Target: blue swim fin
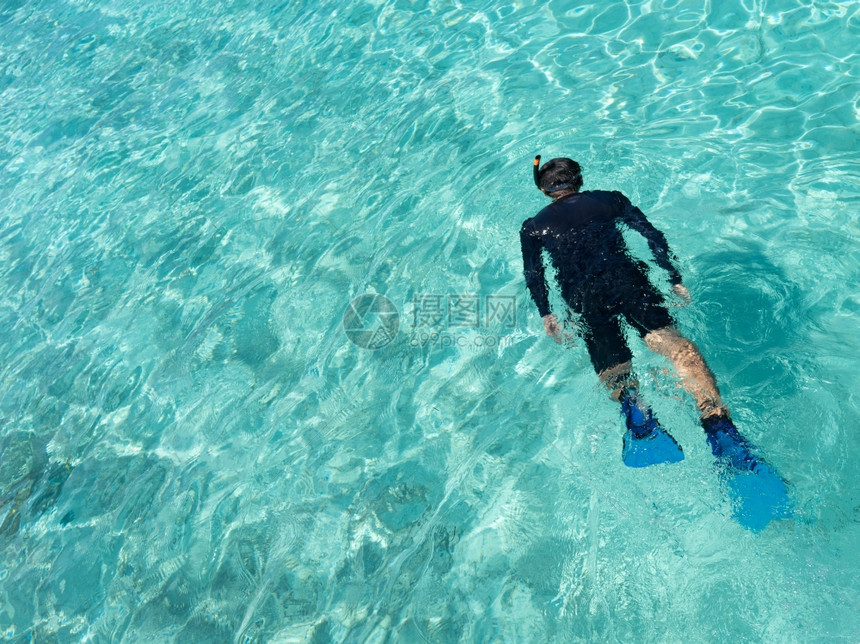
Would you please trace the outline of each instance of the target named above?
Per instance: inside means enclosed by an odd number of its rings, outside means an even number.
[[[635,393],[626,392],[622,399],[622,415],[624,416],[627,429],[623,439],[622,459],[626,466],[638,468],[663,463],[672,463],[681,461],[684,457],[682,449],[670,434],[661,427],[650,408],[639,402]]]
[[[741,525],[754,532],[760,531],[773,520],[792,516],[792,506],[787,483],[772,466],[755,455],[750,444],[740,434],[731,421],[725,416],[705,418],[702,423],[707,435],[707,440],[720,468],[722,477],[732,502],[732,513]]]

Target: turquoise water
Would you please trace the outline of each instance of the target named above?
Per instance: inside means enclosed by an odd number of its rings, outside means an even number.
[[[5,0],[0,9],[0,420],[0,635],[14,642],[223,642],[860,641],[860,444],[858,400],[860,141],[860,2],[774,1],[522,2],[118,2]],[[522,281],[518,226],[545,203],[530,181],[535,154],[576,157],[585,167],[586,188],[622,189],[668,236],[694,300],[675,316],[709,361],[738,425],[792,484],[796,515],[754,534],[735,522],[692,406],[659,359],[634,340],[637,373],[657,414],[686,448],[682,464],[631,471],[620,463],[622,420],[595,378],[580,340],[560,346],[547,339]],[[349,341],[343,325],[353,297],[379,293],[396,307],[398,331],[368,351]]]

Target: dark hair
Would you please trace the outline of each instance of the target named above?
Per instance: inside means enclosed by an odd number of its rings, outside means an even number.
[[[551,193],[569,189],[578,192],[583,184],[580,165],[574,160],[567,158],[554,158],[542,166],[539,172],[539,184],[541,189]]]

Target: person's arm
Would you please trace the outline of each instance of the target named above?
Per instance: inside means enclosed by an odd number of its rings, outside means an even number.
[[[523,226],[520,233],[524,267],[524,272],[526,283],[535,302],[542,319],[546,333],[557,341],[561,342],[561,328],[556,318],[550,311],[545,273],[542,257],[543,246],[539,237],[531,234],[527,221]]]
[[[542,318],[550,315],[550,309],[548,295],[548,290],[545,277],[545,270],[542,258],[543,245],[539,237],[532,234],[527,221],[521,229],[520,233],[525,279],[527,286]]]
[[[676,265],[676,259],[671,252],[664,234],[650,223],[640,209],[632,204],[622,193],[616,193],[621,201],[623,209],[622,220],[632,229],[638,232],[645,238],[657,264],[667,272],[674,291],[683,297],[686,292],[686,288],[682,284],[681,274]]]

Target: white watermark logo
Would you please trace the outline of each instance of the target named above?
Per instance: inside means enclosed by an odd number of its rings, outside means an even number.
[[[399,314],[397,308],[387,297],[377,294],[364,294],[353,299],[346,308],[343,318],[343,328],[349,340],[359,347],[372,350],[379,349],[389,344],[397,335],[399,328]]]
[[[413,323],[408,335],[410,346],[421,348],[444,348],[455,347],[479,349],[510,345],[512,331],[516,328],[517,318],[516,296],[499,294],[492,295],[439,293],[419,293],[406,303],[407,313],[404,317]],[[397,308],[391,300],[379,294],[366,294],[354,298],[348,305],[343,318],[343,326],[349,340],[359,347],[373,350],[381,348],[393,341],[399,329],[400,316]]]

